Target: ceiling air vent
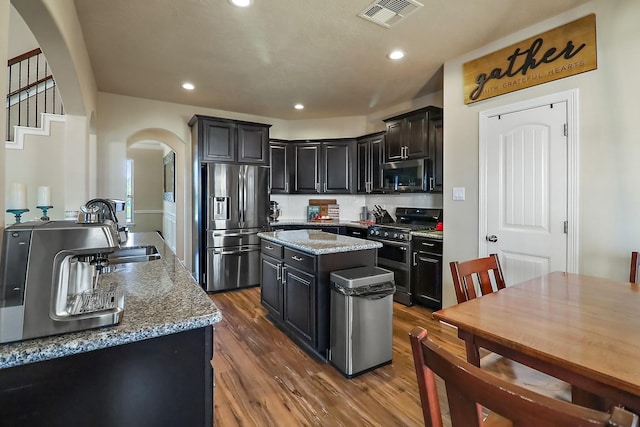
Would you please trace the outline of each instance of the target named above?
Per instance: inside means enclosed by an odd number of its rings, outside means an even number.
[[[422,4],[414,0],[378,0],[370,5],[357,15],[383,27],[388,28],[402,20],[422,6]]]

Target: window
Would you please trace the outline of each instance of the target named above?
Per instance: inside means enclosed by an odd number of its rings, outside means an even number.
[[[133,179],[134,181],[133,173],[134,163],[133,159],[126,159],[126,198],[125,207],[126,223],[133,223],[134,220],[133,215],[133,190],[134,186]]]

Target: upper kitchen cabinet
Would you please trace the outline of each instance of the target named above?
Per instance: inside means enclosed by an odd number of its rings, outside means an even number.
[[[431,115],[439,114],[442,118],[442,109],[431,106],[384,120],[386,124],[387,130],[385,141],[385,161],[390,162],[411,159],[430,157],[430,150],[429,121]]]
[[[321,190],[326,193],[348,194],[352,192],[352,169],[353,155],[355,140],[343,140],[339,141],[327,141],[322,143],[322,156],[323,174],[322,178],[324,187]]]
[[[378,133],[364,136],[357,139],[357,154],[356,175],[357,179],[356,186],[356,192],[361,193],[382,192],[383,185],[380,164],[384,162],[384,150],[385,132]]]
[[[355,153],[355,140],[349,139],[339,139],[341,140],[295,142],[291,144],[292,177],[293,183],[290,193],[307,194],[350,194],[352,190],[352,163]]]
[[[433,185],[431,185],[431,192],[443,192],[443,115],[435,112],[429,116],[428,128],[429,140],[429,156],[432,160],[433,170],[432,168]]]
[[[310,143],[312,142],[300,143],[292,143],[291,149],[293,184],[291,189],[291,193],[311,194],[317,194],[321,193],[320,177],[321,167],[321,143]]]
[[[289,149],[289,145],[286,141],[274,140],[270,140],[270,186],[272,194],[285,194],[289,192],[289,169],[288,165]]]
[[[269,165],[269,131],[270,125],[196,115],[190,120],[189,125],[193,127],[194,145],[197,141],[199,162],[232,162],[248,164]]]

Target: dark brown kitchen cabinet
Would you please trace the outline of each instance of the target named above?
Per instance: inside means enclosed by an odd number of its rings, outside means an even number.
[[[90,426],[101,427],[124,426],[152,426],[162,427],[185,426],[213,426],[213,411],[213,327],[206,326],[124,344],[2,369],[0,377],[0,389],[2,393],[2,411],[0,426]]]
[[[413,251],[412,256],[413,259],[411,276],[412,280],[412,292],[415,303],[429,308],[434,310],[438,310],[442,308],[442,240],[423,238],[414,236],[412,242]]]
[[[433,184],[431,187],[433,192],[443,192],[443,115],[435,113],[429,117],[429,156],[432,160],[432,174]]]
[[[289,163],[288,159],[289,155],[289,144],[285,141],[271,140],[270,145],[270,186],[272,194],[285,194],[289,192]]]
[[[369,193],[382,192],[383,185],[380,164],[384,162],[384,149],[385,133],[382,132],[357,138],[357,163],[356,178],[357,176],[356,191],[359,193]]]
[[[352,190],[352,164],[355,148],[355,140],[343,140],[318,141],[310,142],[293,142],[291,146],[292,176],[293,184],[290,192],[301,194],[350,194]]]
[[[195,151],[197,145],[197,156],[199,162],[229,162],[265,165],[269,164],[269,125],[257,123],[245,122],[221,118],[195,115],[188,124],[193,128],[192,137]]]
[[[291,156],[292,162],[292,169],[293,184],[291,190],[292,193],[310,194],[319,194],[321,191],[320,179],[321,165],[321,143],[293,143]]]
[[[261,244],[261,303],[268,311],[273,320],[284,325],[287,329],[295,334],[297,339],[309,348],[316,348],[317,340],[316,313],[317,309],[316,296],[316,257],[269,241],[263,240]]]
[[[263,125],[238,122],[237,127],[237,163],[247,163],[265,165],[269,165],[269,128]]]
[[[348,194],[352,192],[352,171],[353,153],[355,140],[343,140],[341,141],[328,141],[322,143],[322,160],[323,172],[321,177],[323,184],[322,193]]]
[[[429,145],[429,118],[431,114],[438,114],[442,115],[441,108],[430,106],[384,120],[386,124],[387,130],[385,140],[385,161],[390,162],[428,157],[430,148]]]
[[[314,274],[297,269],[292,266],[287,262],[283,273],[284,281],[284,309],[283,311],[284,323],[297,334],[298,338],[302,339],[308,345],[313,346],[316,341],[316,303],[315,299],[316,291],[316,282]]]
[[[291,339],[308,352],[327,361],[330,342],[330,272],[364,266],[374,266],[376,259],[376,250],[372,249],[341,253],[334,253],[315,255],[263,239],[261,245],[261,302],[267,311],[269,318],[273,323],[286,332]]]
[[[283,264],[282,259],[278,259],[265,255],[263,251],[261,258],[261,303],[275,316],[279,318],[283,317],[283,302],[282,269]]]

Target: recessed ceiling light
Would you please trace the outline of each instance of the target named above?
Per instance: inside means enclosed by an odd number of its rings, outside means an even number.
[[[388,55],[389,58],[395,60],[402,59],[404,56],[405,55],[403,51],[399,50],[395,50],[391,52]]]
[[[254,0],[229,0],[231,4],[232,4],[239,7],[248,7],[252,5],[253,1]]]
[[[304,109],[304,105],[302,104],[296,104],[294,107],[294,108],[299,110]]]
[[[182,84],[182,88],[186,89],[187,90],[191,90],[195,89],[195,87],[192,83],[186,82]]]

